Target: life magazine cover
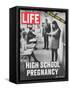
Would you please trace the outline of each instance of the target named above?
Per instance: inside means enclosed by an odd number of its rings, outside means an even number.
[[[65,25],[66,13],[64,12],[48,11],[47,10],[45,11],[28,10],[27,10],[20,10],[20,80],[36,80],[40,79],[38,80],[47,79],[45,80],[49,79],[64,78],[65,76],[66,54],[66,23]]]

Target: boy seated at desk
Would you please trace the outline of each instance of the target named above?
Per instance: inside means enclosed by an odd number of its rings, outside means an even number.
[[[27,44],[27,36],[26,32],[24,32],[21,37],[20,44],[21,42],[21,46],[20,51],[21,55],[28,56],[29,58],[29,62],[31,58],[31,55],[33,57],[35,62],[39,62],[36,58],[33,51],[35,46],[35,44],[31,43],[32,44]]]

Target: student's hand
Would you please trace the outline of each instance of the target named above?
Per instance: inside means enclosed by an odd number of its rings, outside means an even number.
[[[66,46],[65,42],[63,45]]]
[[[49,33],[45,33],[48,35],[49,35]]]
[[[50,36],[50,33],[47,33],[45,34]]]

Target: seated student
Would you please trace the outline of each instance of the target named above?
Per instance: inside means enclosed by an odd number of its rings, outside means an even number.
[[[33,45],[31,44],[32,45],[28,44],[27,44],[26,40],[27,42],[27,36],[25,32],[24,32],[22,37],[21,38],[20,43],[21,41],[21,47],[20,52],[22,53],[23,51],[23,53],[27,52],[29,54],[25,54],[29,57],[29,62],[31,58],[31,55],[33,57],[35,62],[39,62],[36,58],[33,51],[33,47],[32,49],[27,49],[29,48]]]
[[[31,26],[29,29],[29,31],[27,35],[27,42],[28,44],[33,43],[37,44],[36,35],[34,33],[33,35],[32,28]],[[38,49],[36,47],[36,45],[34,49]]]
[[[31,26],[29,29],[29,31],[27,35],[27,41],[28,45],[30,42],[29,41],[34,38],[36,38],[36,35],[34,33],[33,35],[32,28]]]

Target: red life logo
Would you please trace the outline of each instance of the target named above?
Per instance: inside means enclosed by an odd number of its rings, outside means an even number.
[[[40,24],[40,13],[34,12],[22,12],[21,15],[21,23],[24,24]]]

